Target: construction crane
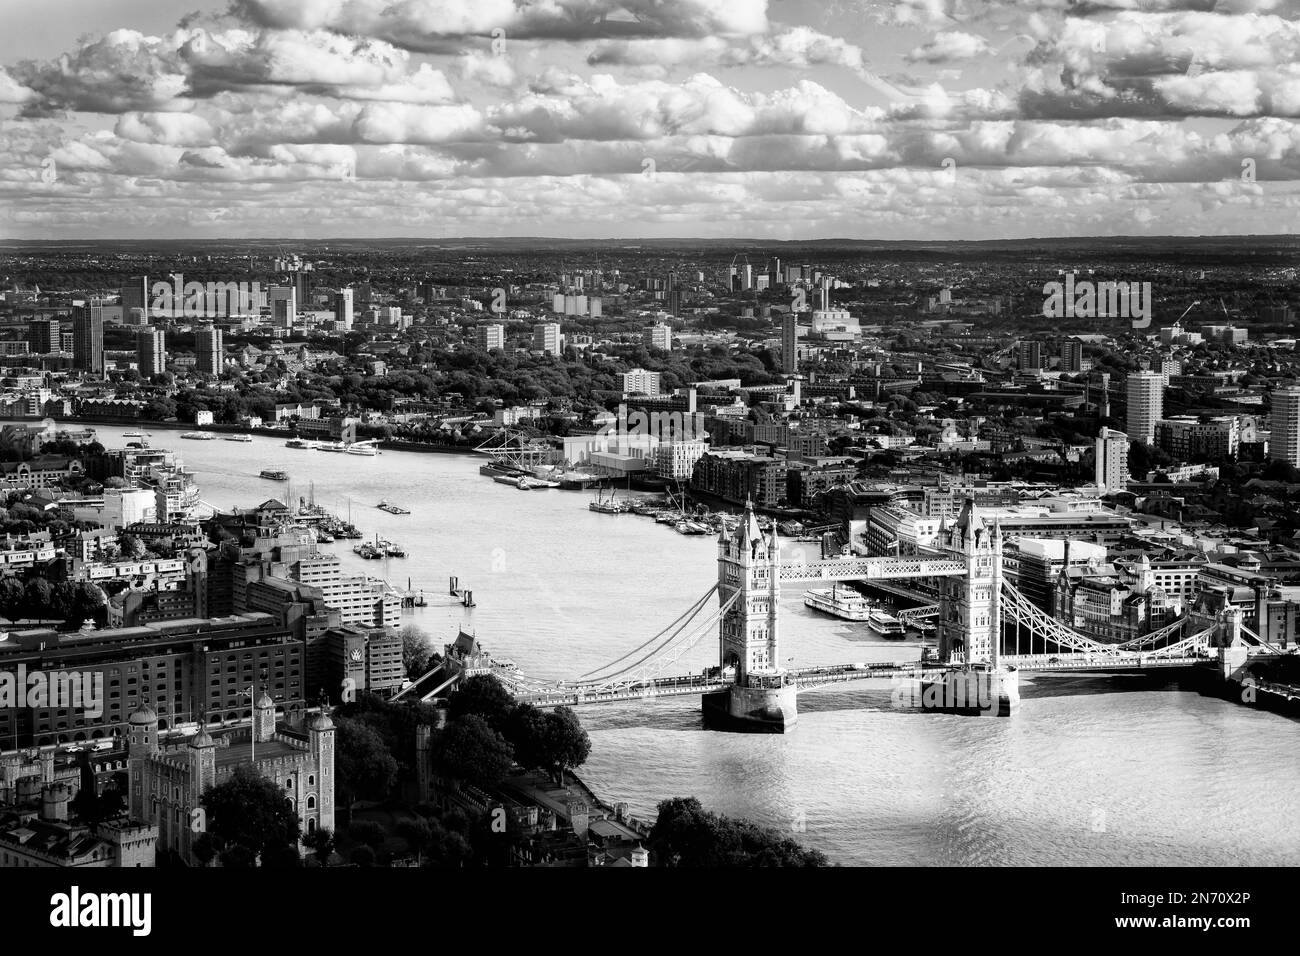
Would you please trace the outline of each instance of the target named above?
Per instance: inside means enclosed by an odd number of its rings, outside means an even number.
[[[1188,313],[1201,304],[1201,300],[1194,300],[1179,317],[1175,324],[1179,324]]]

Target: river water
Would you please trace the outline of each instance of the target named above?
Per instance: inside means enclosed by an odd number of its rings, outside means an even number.
[[[1052,676],[1025,680],[1019,712],[1010,719],[980,719],[896,710],[884,681],[826,688],[801,694],[799,726],[789,735],[735,735],[702,730],[697,697],[578,709],[594,746],[581,776],[607,801],[627,800],[634,815],[651,818],[658,800],[695,795],[706,807],[785,830],[840,864],[1207,865],[1300,864],[1300,762],[1294,758],[1300,725],[1288,719],[1128,675],[1109,679]],[[362,530],[403,544],[409,558],[364,562],[343,541],[333,546],[351,567],[425,590],[431,606],[407,614],[442,645],[464,626],[492,652],[540,678],[574,678],[627,652],[670,623],[716,582],[716,546],[712,536],[686,537],[647,518],[592,513],[585,494],[554,489],[521,492],[478,474],[479,458],[389,451],[372,458],[285,449],[282,440],[258,436],[250,443],[184,441],[176,431],[157,431],[150,442],[180,451],[210,505],[229,508],[287,496],[289,487],[257,477],[263,467],[289,472],[292,491],[351,518]],[[800,589],[790,589],[782,596],[782,652],[795,666],[918,656],[917,646],[873,639],[863,625],[832,621],[803,608]],[[672,671],[693,673],[717,662],[717,635],[709,634]],[[447,577],[456,574],[479,606],[464,610],[447,595]],[[383,497],[412,510],[409,516],[392,516],[374,507]],[[96,428],[106,446],[121,445],[123,428]]]

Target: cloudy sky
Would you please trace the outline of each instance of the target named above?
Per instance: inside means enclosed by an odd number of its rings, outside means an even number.
[[[1300,212],[1300,0],[311,0],[0,0],[0,236],[23,238],[530,236],[964,239],[1113,234],[1263,234],[1295,232]]]

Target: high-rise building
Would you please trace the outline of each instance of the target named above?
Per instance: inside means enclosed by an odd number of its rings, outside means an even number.
[[[46,354],[61,350],[61,326],[58,319],[38,319],[28,323],[27,339],[30,352],[37,354]]]
[[[351,331],[354,319],[354,311],[353,290],[349,288],[344,288],[336,291],[333,298],[333,306],[334,316],[340,330],[345,331]]]
[[[798,369],[797,340],[798,342],[797,315],[791,311],[784,314],[782,328],[782,371],[787,374],[796,374]]]
[[[562,350],[561,324],[557,323],[538,323],[534,328],[533,348],[552,355],[558,355]]]
[[[137,363],[139,374],[143,376],[150,376],[160,374],[165,371],[166,358],[165,347],[165,333],[162,329],[151,327],[145,327],[139,330],[137,341]]]
[[[1129,375],[1126,382],[1127,402],[1127,432],[1131,440],[1153,444],[1156,423],[1163,417],[1163,405],[1164,379],[1160,372],[1138,371]]]
[[[201,374],[219,375],[223,368],[223,333],[221,329],[211,325],[199,327],[196,331],[196,371]]]
[[[1060,354],[1061,358],[1060,367],[1061,371],[1067,373],[1077,373],[1083,371],[1083,343],[1079,339],[1068,338],[1061,341]]]
[[[660,392],[661,373],[638,368],[623,374],[623,391],[628,394],[642,394],[650,396],[658,396]]]
[[[1095,484],[1105,493],[1114,493],[1126,490],[1129,478],[1128,459],[1130,440],[1128,435],[1117,430],[1103,427],[1096,440],[1095,449]]]
[[[1271,434],[1269,441],[1269,452],[1270,458],[1283,461],[1295,467],[1300,467],[1300,387],[1291,386],[1274,390],[1271,395],[1272,409],[1270,419]]]
[[[478,325],[475,330],[477,346],[484,351],[504,348],[505,341],[504,326],[499,324]]]
[[[73,314],[73,368],[93,374],[102,374],[104,369],[103,325],[102,311],[88,306],[75,306]]]
[[[1037,371],[1043,369],[1042,343],[1034,340],[1023,340],[1018,343],[1019,368],[1024,371]]]
[[[646,328],[644,332],[644,340],[646,347],[668,351],[672,349],[672,327],[665,323],[656,323]]]
[[[128,320],[132,309],[140,309],[144,318],[147,320],[149,313],[149,302],[150,294],[148,276],[131,276],[121,288],[121,305],[124,318]]]

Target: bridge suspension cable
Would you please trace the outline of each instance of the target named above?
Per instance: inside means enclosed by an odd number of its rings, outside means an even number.
[[[642,644],[613,661],[580,675],[579,680],[586,678],[612,668],[657,641],[672,628],[677,627],[674,636],[690,623],[690,622],[716,593],[719,588],[715,584],[699,599],[681,615],[660,631]]]
[[[652,679],[665,668],[678,660],[687,651],[694,647],[705,633],[709,633],[723,616],[728,612],[738,599],[740,592],[736,592],[708,618],[698,623],[680,638],[680,630],[641,658],[613,673],[598,679],[560,682],[565,688],[598,689],[633,683],[643,683]]]

